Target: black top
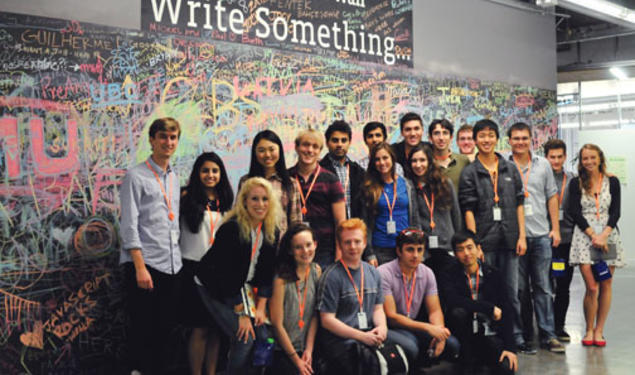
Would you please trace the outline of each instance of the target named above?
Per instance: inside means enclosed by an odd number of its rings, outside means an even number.
[[[407,167],[407,156],[405,153],[405,141],[400,141],[402,142],[396,143],[391,145],[394,153],[395,153],[397,162],[402,165],[403,170],[405,174],[410,168]],[[432,143],[425,141],[421,141],[420,144],[426,145],[432,149]]]
[[[569,184],[569,192],[570,196],[568,202],[567,212],[572,216],[575,223],[583,232],[590,226],[582,214],[581,202],[582,192],[579,177],[574,177]],[[621,190],[619,179],[614,176],[609,176],[609,189],[611,197],[611,202],[609,208],[609,216],[607,226],[615,229],[621,214],[620,212],[621,202]]]
[[[251,240],[246,242],[241,238],[239,226],[235,219],[231,219],[221,225],[216,233],[213,245],[201,260],[195,274],[213,298],[223,300],[230,300],[238,304],[242,301],[240,292],[246,281],[251,260],[252,244]],[[276,244],[270,244],[264,239],[258,257],[254,276],[250,284],[259,288],[258,295],[266,297],[271,296],[275,262]]]

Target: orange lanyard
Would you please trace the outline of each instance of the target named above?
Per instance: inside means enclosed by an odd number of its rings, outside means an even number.
[[[404,293],[406,300],[406,306],[407,316],[410,317],[410,312],[413,299],[415,290],[416,270],[414,271],[412,278],[412,282],[411,286],[410,295],[408,295],[407,287],[407,283],[406,277],[404,273],[402,273],[403,284],[404,288]]]
[[[298,325],[301,330],[304,326],[304,322],[303,318],[305,310],[306,303],[306,299],[308,287],[308,280],[311,267],[310,264],[306,272],[304,284],[304,294],[301,299],[301,292],[299,286],[300,279],[296,281],[296,289],[298,298],[299,308],[299,314],[300,318],[298,322]]]
[[[434,156],[435,160],[439,161],[443,161],[447,160],[451,155],[451,152],[445,155],[441,156],[436,155]]]
[[[159,185],[166,202],[168,210],[168,217],[170,221],[174,220],[174,214],[172,210],[171,204],[172,188],[172,175],[170,174],[169,182],[169,186],[170,198],[168,198],[168,196],[158,175],[154,169],[153,169],[148,160],[146,160],[146,163],[148,167],[153,173]]]
[[[213,213],[211,210],[209,203],[208,203],[206,207],[210,220],[210,234],[211,234],[209,243],[210,247],[213,244],[215,235],[214,229],[216,224],[220,219],[221,218],[220,213],[219,201],[216,198],[217,216],[218,216],[215,222],[214,220]]]
[[[499,198],[498,193],[497,191],[498,173],[498,169],[499,161],[497,156],[496,159],[496,163],[494,167],[494,169],[489,169],[482,161],[480,157],[479,156],[479,160],[485,169],[489,172],[491,181],[492,181],[494,193],[494,201],[497,205],[499,201]]]
[[[363,310],[363,306],[364,290],[363,291],[364,285],[364,274],[363,263],[360,263],[361,273],[361,294],[359,291],[349,270],[345,263],[340,258],[340,263],[342,264],[346,271],[350,280],[353,285],[360,307],[360,312],[364,311]]]
[[[422,194],[424,198],[426,204],[429,210],[430,214],[430,227],[433,231],[436,225],[434,221],[433,214],[434,216],[434,209],[435,201],[434,194],[435,193],[431,192],[431,197],[429,201],[428,198],[423,190],[422,189]]]
[[[603,174],[600,174],[600,179],[599,184],[596,190],[595,195],[596,215],[596,217],[599,221],[600,217],[600,203],[599,198],[601,193],[603,177]]]
[[[524,188],[524,192],[525,198],[529,198],[528,185],[528,180],[531,168],[531,159],[529,159],[527,166],[528,168],[526,174],[523,173],[520,166],[516,161],[515,158],[511,157],[516,165],[519,172],[522,178]]]
[[[567,177],[565,172],[563,170],[563,180],[559,197],[559,206],[561,206],[563,201],[564,193],[566,185]]]
[[[390,220],[393,220],[393,211],[396,203],[397,193],[397,183],[398,179],[395,178],[395,180],[393,184],[393,196],[392,205],[389,201],[389,199],[385,191],[382,191],[386,201],[389,210]]]
[[[479,273],[479,269],[477,269],[476,276],[476,298],[474,298],[474,294],[473,292],[474,288],[472,286],[471,278],[466,272],[466,276],[468,280],[470,291],[471,296],[473,300],[479,299],[478,298],[479,280],[480,278]]]
[[[253,260],[255,254],[258,246],[258,243],[260,235],[261,234],[262,222],[258,226],[256,239],[254,242],[252,249],[251,256],[250,260]]]
[[[301,211],[303,215],[307,214],[306,202],[308,199],[311,193],[318,176],[319,176],[321,169],[320,165],[318,164],[316,173],[315,174],[305,197],[302,190],[302,184],[301,186],[297,173],[296,176],[296,180],[299,190],[302,206]]]

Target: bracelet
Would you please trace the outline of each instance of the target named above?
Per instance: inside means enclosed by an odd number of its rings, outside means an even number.
[[[239,311],[234,311],[234,312],[238,317],[242,317],[247,316],[247,313],[243,310],[242,309]]]
[[[292,358],[293,357],[298,355],[297,352],[294,351],[290,353],[286,353],[288,357]]]

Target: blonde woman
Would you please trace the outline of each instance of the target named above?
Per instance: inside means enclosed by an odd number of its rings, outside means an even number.
[[[281,212],[280,203],[276,196],[270,183],[261,177],[254,177],[245,181],[240,189],[234,206],[216,233],[215,239],[211,248],[201,260],[200,266],[196,274],[200,294],[209,312],[218,325],[230,339],[230,351],[226,372],[233,374],[243,374],[248,372],[254,341],[258,337],[264,337],[267,333],[265,326],[267,301],[271,295],[275,264],[276,244]],[[257,296],[252,294],[257,287]]]

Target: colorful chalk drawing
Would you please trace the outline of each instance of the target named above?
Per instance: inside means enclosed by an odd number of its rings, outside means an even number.
[[[398,118],[409,110],[419,113],[426,120],[445,117],[458,125],[487,117],[506,127],[519,120],[533,124],[536,146],[557,135],[555,92],[476,79],[430,77],[414,71],[369,64],[355,64],[347,61],[224,42],[111,28],[72,21],[0,13],[0,329],[0,374],[44,373],[57,374],[113,373],[125,355],[125,317],[121,292],[121,275],[118,267],[119,185],[126,169],[146,158],[150,152],[147,129],[155,117],[172,116],[179,120],[184,129],[174,163],[184,183],[196,155],[212,149],[222,155],[234,183],[246,172],[252,136],[261,129],[272,129],[282,137],[290,163],[294,163],[293,140],[297,130],[311,126],[322,130],[334,119],[347,119],[354,127],[352,157],[364,157],[361,129],[365,123],[374,119],[388,124],[391,141],[398,141]],[[504,136],[498,146],[508,147]]]

